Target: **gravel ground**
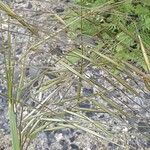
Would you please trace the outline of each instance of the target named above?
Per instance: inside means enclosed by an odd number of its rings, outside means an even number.
[[[103,112],[99,113],[95,112],[85,112],[85,115],[91,119],[99,121],[108,127],[108,130],[112,132],[115,136],[121,139],[115,142],[121,145],[129,145],[131,146],[130,150],[146,150],[150,149],[150,140],[143,138],[143,134],[146,136],[150,136],[149,120],[150,116],[150,102],[149,104],[150,95],[144,87],[143,82],[137,77],[135,82],[124,75],[121,76],[133,87],[140,93],[140,96],[135,96],[127,91],[113,79],[115,86],[112,86],[107,79],[110,77],[108,73],[99,69],[99,70],[90,65],[84,70],[86,76],[96,82],[100,86],[101,84],[105,88],[110,91],[107,96],[117,102],[123,110],[124,107],[133,117],[126,118],[126,121],[120,121]],[[52,14],[57,13],[60,17],[64,16],[67,11],[68,7],[72,5],[72,2],[68,0],[45,0],[44,2],[39,0],[17,0],[11,1],[7,0],[7,1],[15,11],[33,24],[37,25],[40,30],[39,37],[32,36],[27,30],[22,28],[19,26],[12,23],[10,28],[13,40],[12,47],[15,47],[15,57],[16,61],[20,60],[22,55],[33,42],[38,41],[51,34],[55,34],[64,27],[63,22]],[[124,148],[119,147],[111,142],[107,142],[84,131],[78,129],[66,128],[54,131],[45,131],[37,135],[37,137],[30,144],[28,148],[30,150],[120,150]],[[31,52],[25,63],[26,69],[26,82],[29,82],[42,72],[47,67],[61,69],[63,68],[56,64],[56,59],[61,57],[74,46],[73,43],[79,44],[80,37],[77,37],[76,42],[71,41],[66,30],[64,30],[54,37],[50,38],[47,42],[38,48],[38,51]],[[1,96],[0,99],[0,113],[1,117],[0,122],[0,150],[11,150],[10,137],[10,133],[7,115],[7,102],[6,98]],[[51,110],[59,111],[65,108],[73,108],[75,104],[69,101],[64,102],[64,105],[59,107],[60,108],[55,107],[55,103],[61,99],[65,99],[66,100],[76,95],[77,91],[77,85],[75,81],[66,93],[66,89],[70,86],[61,84],[61,90],[58,90],[51,101],[52,106],[48,106]],[[38,105],[30,98],[33,97],[37,100],[38,98],[33,95],[38,89],[38,87],[42,80],[43,79],[38,78],[31,87],[27,87],[21,98],[29,105],[34,107]],[[97,87],[83,83],[82,94],[85,97],[95,98],[99,103],[113,110],[115,109],[110,104],[105,102],[100,96],[92,96],[97,93]],[[7,91],[6,87],[6,83],[4,79],[4,69],[3,62],[4,64],[3,52],[0,53],[0,93],[5,95]],[[96,46],[97,43],[95,39],[88,37],[83,37],[84,43],[90,47]],[[79,108],[86,109],[94,108],[93,104],[88,99],[79,104]],[[6,36],[5,30],[7,30],[7,23],[4,22],[0,31],[0,43],[3,37],[5,42],[7,42],[7,36],[2,37],[2,33]],[[15,67],[14,83],[18,83],[20,67],[16,62]],[[48,81],[56,78],[55,74],[46,74],[45,81]],[[54,87],[42,95],[43,99],[55,90],[57,86],[52,86]],[[77,118],[70,115],[68,120],[77,120]],[[1,14],[1,19],[5,20],[6,16],[5,14]],[[25,115],[30,112],[27,108],[22,115]],[[87,124],[87,122],[83,122],[83,126]],[[69,74],[67,79],[70,79]],[[129,106],[127,108],[125,104]]]

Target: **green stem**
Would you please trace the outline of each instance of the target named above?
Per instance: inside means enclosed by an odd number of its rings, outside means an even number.
[[[13,60],[11,56],[11,36],[9,32],[8,33],[8,49],[5,49],[4,47],[5,52],[4,55],[5,71],[6,75],[7,85],[8,93],[7,91],[8,101],[8,114],[10,127],[12,142],[12,149],[15,150],[21,150],[20,145],[20,141],[19,134],[17,126],[17,115],[15,111],[15,101],[13,95]]]
[[[9,119],[10,123],[9,121],[10,125],[11,133],[12,142],[12,146],[13,150],[21,150],[20,147],[20,142],[17,126],[17,118],[16,114],[14,110],[14,108],[10,102],[9,104],[9,108],[8,113]]]
[[[83,47],[83,37],[82,39],[83,33],[83,14],[82,5],[80,11],[81,15],[81,19],[80,22],[81,22],[80,26],[81,38],[81,46],[82,56],[84,54]],[[77,99],[79,103],[80,101],[81,94],[82,84],[82,78],[79,77],[78,87],[77,92]],[[80,74],[83,74],[83,61],[84,61],[82,57],[81,59],[80,72]],[[79,1],[82,3],[80,4],[83,4],[83,0]]]

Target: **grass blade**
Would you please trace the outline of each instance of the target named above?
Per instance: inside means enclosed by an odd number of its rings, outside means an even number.
[[[9,15],[11,17],[15,19],[25,27],[29,30],[30,30],[31,33],[37,36],[38,34],[38,29],[36,28],[32,25],[25,21],[22,17],[18,15],[6,4],[1,1],[0,2],[0,9],[7,13],[7,15]]]
[[[145,49],[141,38],[139,34],[138,36],[139,40],[142,51],[143,56],[147,67],[149,74],[150,72],[150,63],[147,53]]]

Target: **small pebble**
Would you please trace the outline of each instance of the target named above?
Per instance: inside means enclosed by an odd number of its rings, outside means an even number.
[[[17,48],[19,49],[16,49],[16,55],[20,55],[22,53],[22,49],[21,48]]]
[[[62,145],[62,146],[67,144],[67,142],[63,139],[58,142]]]
[[[64,8],[62,7],[58,7],[54,9],[56,10],[55,11],[58,13],[64,12]]]
[[[87,117],[92,117],[96,114],[94,112],[86,112]]]
[[[30,9],[32,8],[32,6],[31,2],[29,2],[27,8]]]
[[[90,103],[86,102],[87,103],[81,103],[80,102],[79,107],[84,108],[90,108],[91,107]]]
[[[74,142],[75,140],[75,136],[71,136],[73,137],[69,138],[70,140],[70,142]]]
[[[83,93],[85,96],[89,96],[89,95],[93,94],[93,89],[91,88],[83,88]]]
[[[70,144],[71,148],[75,150],[79,150],[79,147],[75,144]]]
[[[39,85],[38,80],[33,83],[33,87],[37,87]]]
[[[104,118],[105,117],[103,113],[102,115],[99,116],[99,118]]]
[[[69,0],[65,0],[66,3],[67,1],[67,3],[71,1]]]

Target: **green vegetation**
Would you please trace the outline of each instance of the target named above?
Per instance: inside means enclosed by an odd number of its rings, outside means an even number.
[[[88,35],[92,36],[96,36],[100,39],[98,40],[103,42],[103,46],[101,50],[105,49],[105,51],[111,55],[115,59],[128,61],[135,64],[139,67],[146,69],[146,68],[142,55],[139,44],[138,45],[137,37],[134,36],[136,35],[140,35],[143,41],[147,47],[149,47],[150,35],[150,3],[148,0],[146,1],[139,1],[133,0],[119,1],[99,0],[85,0],[81,1],[75,0],[75,2],[85,7],[83,9],[83,14],[87,12],[89,10],[88,9],[92,11],[90,17],[85,15],[84,19],[83,20],[82,33]],[[100,14],[97,9],[97,8],[104,4],[106,3],[110,3],[114,6],[111,8]],[[72,28],[74,32],[78,29],[80,28],[80,21],[79,21],[74,24],[73,24]],[[77,14],[80,12],[75,12],[73,9],[72,14],[73,15]],[[100,42],[98,47],[101,47],[102,43]],[[150,55],[150,51],[148,51],[148,58]],[[112,47],[108,46],[108,42],[110,46]],[[115,2],[120,2],[118,3]]]
[[[53,131],[66,128],[79,129],[97,137],[102,142],[107,144],[110,142],[115,144],[120,150],[135,149],[130,143],[132,136],[138,137],[139,136],[146,140],[150,139],[148,134],[144,132],[139,133],[136,120],[144,120],[145,116],[140,114],[140,110],[149,113],[149,109],[136,102],[132,98],[136,97],[141,98],[141,92],[149,93],[150,89],[150,63],[149,59],[150,55],[149,47],[150,39],[150,4],[149,0],[140,1],[128,0],[121,1],[119,0],[75,0],[77,5],[69,9],[64,16],[53,15],[63,24],[60,29],[53,32],[48,30],[46,21],[42,24],[42,28],[37,22],[37,28],[26,21],[5,4],[0,1],[0,9],[9,16],[7,22],[1,18],[1,26],[6,22],[8,28],[3,34],[2,45],[0,48],[0,52],[5,58],[1,68],[5,70],[3,78],[4,82],[7,82],[7,95],[0,94],[7,99],[9,119],[11,134],[12,146],[13,150],[18,150],[29,149],[31,141],[36,138],[38,134],[44,131]],[[77,39],[76,45],[70,46],[69,50],[63,54],[53,56],[51,49],[48,52],[48,41],[55,39],[56,43],[59,37],[55,37],[64,31],[67,32],[73,42]],[[21,43],[24,49],[20,57],[16,57],[16,45],[21,42],[18,40],[18,34],[10,31],[11,27],[15,27],[20,28],[19,22],[28,32],[29,39]],[[107,114],[114,122],[118,122],[119,126],[126,126],[124,131],[115,132],[110,130],[111,123],[107,122],[101,122],[99,118],[91,118],[88,114],[93,112],[96,114]],[[125,100],[119,97],[116,98],[109,96],[110,92],[114,92],[114,88],[121,96],[128,97]],[[94,88],[93,93],[85,95],[82,90],[85,86]],[[79,106],[87,102],[91,104],[91,108],[83,108]],[[89,75],[91,70],[99,75]],[[27,71],[34,72],[32,76],[27,75]],[[135,104],[139,109],[134,108],[130,103]],[[102,78],[103,81],[99,83],[99,78]],[[33,62],[35,57],[37,65]],[[128,131],[129,129],[134,130],[135,132]],[[103,71],[104,75],[99,72],[97,71]],[[143,83],[142,88],[138,85]],[[16,74],[16,69],[18,72],[18,77]],[[71,115],[73,119],[68,119]],[[133,121],[129,125],[129,120]],[[39,72],[33,71],[37,69]],[[42,59],[45,62],[42,64]],[[104,84],[107,82],[108,86]]]

